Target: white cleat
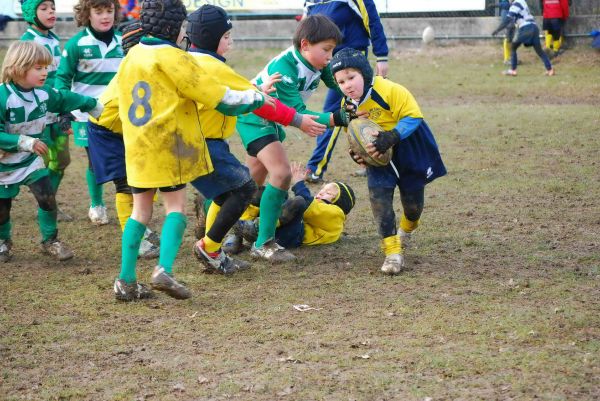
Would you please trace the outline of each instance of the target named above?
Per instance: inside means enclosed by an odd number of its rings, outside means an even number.
[[[382,272],[389,275],[396,275],[402,272],[404,265],[404,259],[403,255],[399,254],[393,254],[391,255],[387,255],[381,268]]]
[[[91,222],[96,225],[105,225],[109,223],[108,215],[107,214],[107,210],[105,206],[97,206],[89,208],[88,216]]]

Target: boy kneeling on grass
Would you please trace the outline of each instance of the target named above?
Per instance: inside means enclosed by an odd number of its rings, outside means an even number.
[[[69,91],[60,91],[44,86],[48,73],[48,67],[53,61],[51,53],[42,45],[32,41],[16,41],[8,48],[2,67],[2,84],[0,84],[0,261],[7,262],[11,256],[10,252],[12,246],[10,212],[13,198],[17,196],[22,185],[28,186],[38,203],[38,222],[42,236],[42,250],[61,261],[73,258],[73,252],[57,238],[57,208],[54,189],[49,177],[49,171],[45,166],[42,157],[48,153],[47,139],[43,136],[46,126],[48,113],[65,113],[79,109],[97,117],[101,113],[103,106],[93,98],[76,94]]]

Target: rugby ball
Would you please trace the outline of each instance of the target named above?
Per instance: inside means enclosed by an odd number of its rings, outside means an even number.
[[[384,130],[376,123],[368,119],[357,118],[351,121],[347,129],[347,136],[350,149],[357,155],[361,157],[366,164],[378,167],[387,165],[390,161],[392,156],[393,148],[388,149],[384,154],[376,158],[370,155],[369,154],[366,149],[366,145],[373,142],[376,138],[373,134]]]
[[[427,26],[423,31],[422,35],[422,39],[425,44],[428,44],[432,42],[435,38],[435,34],[434,30],[431,26]]]

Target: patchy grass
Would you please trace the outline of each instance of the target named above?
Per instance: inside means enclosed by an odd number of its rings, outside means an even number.
[[[493,399],[592,400],[600,398],[600,169],[598,56],[585,49],[568,50],[556,66],[557,77],[544,78],[541,62],[528,50],[521,50],[524,62],[516,79],[501,76],[500,47],[452,47],[395,53],[389,78],[405,85],[415,94],[438,140],[450,174],[427,187],[425,212],[408,259],[409,271],[397,277],[383,277],[377,272],[382,261],[364,180],[349,176],[356,166],[338,149],[327,178],[348,180],[358,194],[358,202],[347,223],[346,235],[338,244],[297,250],[298,262],[275,268],[258,262],[250,271],[229,278],[203,275],[190,251],[192,229],[188,231],[176,265],[177,273],[195,293],[191,300],[176,301],[161,295],[152,301],[124,304],[114,302],[111,286],[120,262],[120,231],[114,215],[112,186],[107,184],[105,197],[114,223],[95,229],[87,223],[83,151],[73,148],[73,161],[59,193],[60,207],[77,217],[76,222],[60,224],[61,237],[76,250],[76,260],[58,265],[39,254],[34,200],[25,188],[13,207],[14,260],[0,267],[0,399],[5,400],[404,400]],[[234,53],[230,63],[246,76],[252,77],[278,50]],[[286,143],[293,160],[306,161],[313,144],[295,131]],[[153,262],[139,261],[139,278],[147,281]],[[293,304],[307,304],[318,309],[305,312],[294,311]],[[321,91],[310,102],[317,109],[325,93]],[[240,157],[243,153],[236,139],[231,146]],[[162,222],[158,205],[154,228]]]

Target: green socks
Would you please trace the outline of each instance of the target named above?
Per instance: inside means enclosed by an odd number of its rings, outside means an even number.
[[[255,246],[259,247],[269,240],[274,238],[278,219],[281,213],[283,203],[285,202],[287,195],[287,191],[282,190],[273,186],[269,182],[265,189],[260,202],[260,218],[259,231]]]
[[[164,268],[165,272],[172,275],[172,267],[180,247],[186,226],[186,217],[184,214],[176,212],[171,212],[166,217],[162,227],[161,234],[159,265]]]
[[[86,179],[89,193],[91,201],[91,207],[104,206],[103,195],[103,186],[96,183],[96,178],[94,173],[88,168],[86,171]]]
[[[122,237],[122,258],[121,271],[119,277],[121,279],[128,283],[133,283],[136,279],[136,264],[141,241],[146,229],[146,226],[129,217],[125,226]]]
[[[0,225],[0,240],[7,240],[11,238],[11,230],[12,226],[11,221],[10,219],[5,222],[5,223]]]
[[[57,232],[57,210],[50,211],[46,211],[38,207],[38,222],[40,230],[42,237],[42,241],[44,242],[55,237]]]
[[[49,177],[53,191],[56,194],[61,181],[63,177],[63,173],[62,171],[58,172],[57,171],[49,170]]]

